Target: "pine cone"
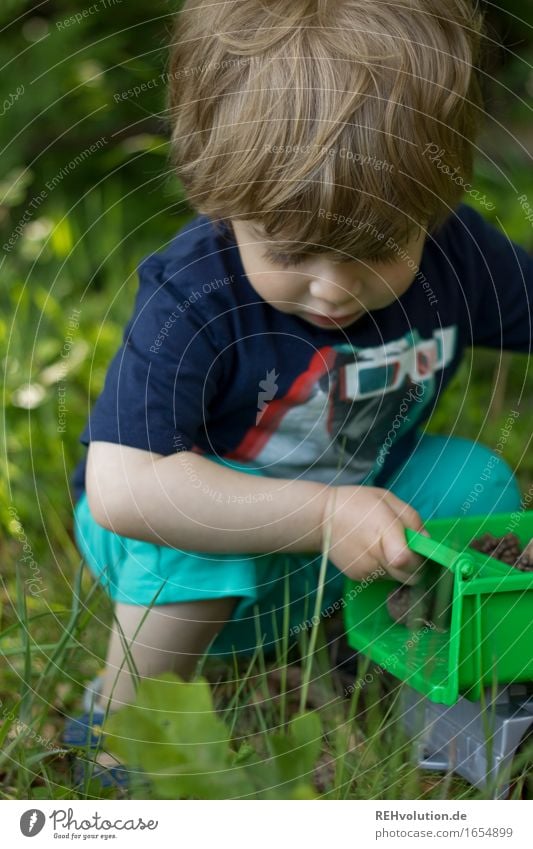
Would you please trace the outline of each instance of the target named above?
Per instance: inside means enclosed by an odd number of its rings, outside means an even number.
[[[516,561],[515,567],[521,571],[533,571],[533,540],[531,540]]]
[[[522,546],[516,534],[512,533],[508,533],[501,538],[493,552],[492,556],[510,565],[514,565],[522,552]]]
[[[410,586],[404,585],[400,585],[389,593],[387,597],[387,609],[392,619],[397,622],[405,625],[409,619],[409,615],[413,605],[413,600]]]
[[[429,619],[429,609],[431,601],[430,596],[421,585],[414,586],[404,585],[400,585],[389,593],[387,599],[387,607],[389,614],[393,620],[401,624],[413,627],[425,622]]]
[[[485,533],[480,537],[474,540],[470,543],[470,547],[522,571],[533,571],[533,539],[522,552],[521,542],[515,533],[508,533],[499,538],[489,533]]]
[[[485,554],[491,555],[498,543],[498,538],[489,533],[485,533],[480,537],[471,541],[468,546]]]

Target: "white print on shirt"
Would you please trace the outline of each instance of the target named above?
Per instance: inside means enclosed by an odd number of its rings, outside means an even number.
[[[306,372],[297,377],[286,394],[269,402],[232,456],[243,461],[251,460],[261,465],[263,473],[277,477],[304,478],[339,484],[369,482],[378,473],[394,443],[415,426],[436,395],[436,374],[452,362],[456,351],[458,329],[454,326],[434,330],[431,338],[422,340],[417,329],[383,346],[364,348],[346,344],[324,347],[314,354]]]

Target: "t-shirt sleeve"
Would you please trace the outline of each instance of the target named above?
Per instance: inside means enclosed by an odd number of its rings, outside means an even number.
[[[501,231],[484,220],[482,216],[471,208],[463,207],[460,217],[463,228],[463,245],[466,238],[468,246],[465,279],[469,288],[468,301],[471,306],[471,324],[468,342],[473,345],[529,353],[532,349],[533,327],[533,258],[519,245],[513,242]]]
[[[165,277],[165,268],[157,254],[145,259],[139,267],[139,287],[133,314],[125,329],[123,342],[109,366],[103,390],[96,402],[80,439],[85,444],[94,441],[107,441],[166,455],[193,447],[198,432],[205,422],[211,401],[224,382],[222,360],[210,321],[201,315],[194,298],[194,284],[179,288]]]

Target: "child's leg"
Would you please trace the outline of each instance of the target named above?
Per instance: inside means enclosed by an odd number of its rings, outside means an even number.
[[[459,517],[513,511],[521,508],[521,496],[520,489],[511,469],[500,454],[484,445],[464,438],[424,434],[420,439],[415,451],[385,485],[400,498],[411,504],[418,511],[424,520],[443,517]]]
[[[186,679],[191,677],[200,658],[204,654],[210,643],[230,618],[238,598],[224,597],[218,599],[181,603],[157,605],[149,609],[140,605],[115,604],[115,620],[109,644],[101,700],[102,707],[106,708],[108,704],[113,710],[133,701],[135,693],[135,675],[131,668],[131,659],[140,678],[154,676],[166,671],[172,671]],[[129,662],[125,651],[124,642],[128,647]]]

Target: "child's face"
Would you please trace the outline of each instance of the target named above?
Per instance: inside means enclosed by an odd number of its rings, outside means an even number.
[[[380,262],[357,260],[338,262],[330,254],[308,255],[296,264],[285,266],[280,262],[270,260],[263,254],[267,247],[275,247],[257,238],[258,226],[256,222],[232,220],[233,229],[245,272],[254,289],[263,299],[282,312],[295,314],[318,327],[345,328],[357,321],[364,313],[389,306],[408,289],[414,279],[421,259],[426,235],[424,229],[398,252],[398,258],[389,262]]]

